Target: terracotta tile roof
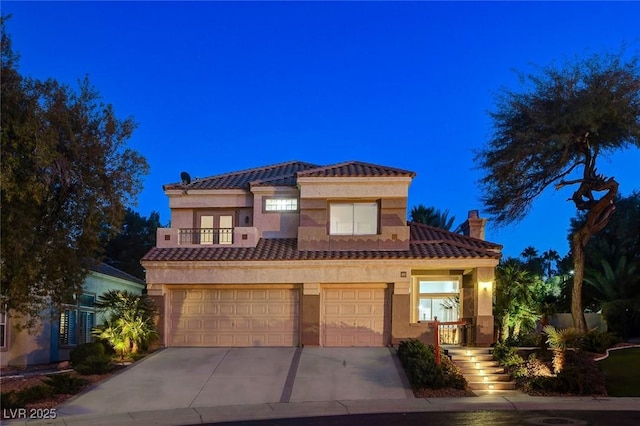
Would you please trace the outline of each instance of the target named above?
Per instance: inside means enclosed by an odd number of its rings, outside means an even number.
[[[251,186],[295,186],[297,177],[303,176],[318,177],[373,177],[402,176],[415,177],[414,172],[378,165],[355,161],[346,162],[327,166],[321,166],[314,164],[296,161],[283,163],[228,173],[193,180],[187,189],[240,189],[249,190]],[[164,186],[164,190],[173,189],[185,189],[181,183],[173,183]]]
[[[263,185],[269,182],[269,185],[295,185],[295,174],[299,171],[309,169],[314,169],[320,166],[314,164],[296,161],[288,162],[245,170],[222,174],[194,180],[188,185],[188,189],[243,189],[248,190],[251,184]],[[165,190],[172,189],[184,189],[182,183],[174,183],[163,186]]]
[[[351,161],[333,165],[323,166],[316,168],[297,172],[298,177],[367,177],[402,176],[415,177],[415,172],[356,161]]]
[[[483,259],[500,259],[500,245],[467,237],[421,224],[410,223],[411,229],[411,240],[409,250],[399,251],[389,250],[375,251],[371,250],[365,251],[352,250],[342,251],[298,251],[296,238],[282,239],[261,239],[255,248],[225,247],[188,247],[154,248],[144,256],[143,261],[267,261],[290,260],[358,260],[395,259],[443,259],[447,258],[458,259],[464,258]]]

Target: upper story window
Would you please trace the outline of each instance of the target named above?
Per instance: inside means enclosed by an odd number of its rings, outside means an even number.
[[[373,235],[378,233],[378,202],[361,202],[343,203],[330,203],[330,235]]]
[[[298,210],[298,198],[265,198],[264,212],[293,212]]]

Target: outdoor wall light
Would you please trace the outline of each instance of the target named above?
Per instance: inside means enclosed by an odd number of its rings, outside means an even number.
[[[488,282],[483,281],[479,282],[479,288],[484,291],[489,291],[492,287],[492,282]]]

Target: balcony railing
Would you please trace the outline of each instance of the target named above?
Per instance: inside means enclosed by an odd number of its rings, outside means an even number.
[[[192,244],[201,245],[229,245],[233,244],[233,228],[179,228],[179,244],[184,245]]]

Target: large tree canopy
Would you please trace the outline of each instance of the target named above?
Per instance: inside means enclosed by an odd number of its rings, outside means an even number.
[[[85,262],[100,253],[100,232],[106,228],[117,232],[126,204],[134,200],[142,185],[142,177],[149,170],[146,161],[138,152],[127,148],[126,144],[136,125],[131,118],[122,120],[117,118],[111,105],[103,104],[98,94],[86,78],[80,82],[77,91],[52,79],[41,81],[21,76],[17,67],[17,56],[12,50],[10,37],[5,33],[4,18],[2,23],[1,90],[1,165],[2,241],[0,262],[1,268],[1,310],[8,309],[14,316],[34,319],[48,303],[60,303],[79,291],[86,273]]]
[[[534,199],[552,184],[557,189],[570,185],[578,185],[571,198],[578,210],[586,213],[585,225],[575,232],[572,239],[575,272],[572,296],[572,313],[576,327],[587,329],[582,310],[581,291],[583,278],[584,248],[592,235],[604,228],[615,209],[614,201],[618,188],[616,179],[598,174],[596,167],[597,157],[632,145],[640,146],[640,75],[637,57],[626,59],[622,53],[615,55],[595,55],[584,60],[577,59],[559,67],[551,66],[522,78],[523,88],[519,91],[503,90],[498,97],[496,110],[491,113],[494,125],[494,133],[487,146],[476,155],[476,162],[486,172],[481,181],[486,209],[498,225],[519,221],[526,215]]]
[[[104,262],[143,280],[145,279],[145,274],[140,262],[141,258],[152,248],[156,246],[156,231],[161,226],[159,213],[154,211],[146,218],[131,209],[127,209],[121,228],[117,234],[112,239],[108,233],[103,234],[103,245],[105,248],[105,255]]]

